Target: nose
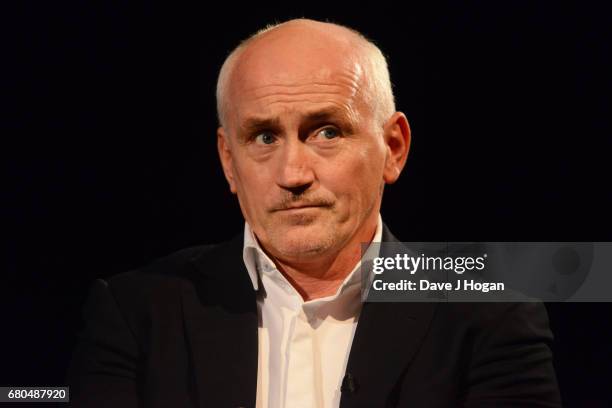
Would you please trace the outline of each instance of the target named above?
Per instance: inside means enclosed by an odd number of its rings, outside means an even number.
[[[291,191],[295,194],[299,194],[309,188],[315,180],[315,175],[313,169],[313,165],[309,150],[305,143],[296,138],[288,140],[284,145],[279,159],[277,175],[277,182],[280,187]]]

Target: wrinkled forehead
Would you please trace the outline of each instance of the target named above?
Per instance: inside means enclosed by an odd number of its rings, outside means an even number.
[[[227,95],[230,110],[241,116],[247,111],[260,111],[268,109],[271,97],[276,101],[283,100],[287,102],[298,100],[323,103],[327,98],[332,103],[355,103],[362,91],[366,77],[362,58],[349,41],[325,41],[321,38],[302,36],[268,38],[251,45],[239,56],[232,71]]]

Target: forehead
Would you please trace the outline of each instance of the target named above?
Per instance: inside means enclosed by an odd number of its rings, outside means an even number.
[[[333,105],[342,109],[354,108],[364,88],[365,75],[362,59],[348,40],[330,41],[329,36],[323,39],[321,35],[304,35],[278,35],[264,39],[248,46],[238,58],[232,73],[228,91],[230,110],[236,114],[238,120],[249,114],[265,115],[281,109],[315,109],[320,105],[321,107]]]

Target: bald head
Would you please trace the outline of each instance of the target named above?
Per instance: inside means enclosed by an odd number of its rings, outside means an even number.
[[[228,117],[235,98],[240,98],[239,91],[265,83],[266,78],[273,77],[276,82],[289,83],[297,78],[310,76],[310,80],[327,75],[329,70],[338,66],[347,73],[347,79],[355,82],[357,95],[372,111],[377,123],[381,125],[395,112],[395,105],[387,65],[384,55],[375,45],[358,32],[340,25],[305,19],[297,19],[265,28],[242,42],[226,59],[219,73],[216,92],[218,117],[221,126],[227,127]]]

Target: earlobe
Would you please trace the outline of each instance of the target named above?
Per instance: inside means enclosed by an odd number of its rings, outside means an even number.
[[[232,158],[231,151],[226,138],[227,136],[223,128],[219,127],[217,131],[217,144],[218,152],[221,162],[224,174],[229,185],[230,191],[234,194],[236,194],[236,190],[234,180],[232,168]]]
[[[404,114],[400,112],[396,112],[387,122],[384,127],[384,139],[387,151],[387,154],[383,176],[385,183],[391,184],[397,181],[406,162],[410,146],[411,138],[411,131],[407,120]]]

